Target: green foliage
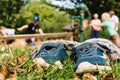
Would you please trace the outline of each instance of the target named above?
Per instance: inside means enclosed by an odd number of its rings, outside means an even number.
[[[39,23],[44,32],[50,32],[48,33],[53,32],[60,32],[62,31],[61,28],[69,24],[70,24],[71,20],[70,22],[70,16],[64,12],[63,11],[59,11],[59,10],[45,4],[43,4],[36,2],[32,2],[30,3],[29,3],[20,10],[20,16],[23,20],[24,18],[24,23],[28,23],[31,22],[32,18],[35,13],[38,13],[40,17],[40,19],[41,19]],[[24,24],[20,23],[18,23],[22,25],[21,26]]]
[[[110,39],[109,38],[108,31],[105,29],[104,29],[100,31],[100,38]]]
[[[120,1],[118,0],[68,0],[70,1],[74,4],[75,4],[76,7],[77,3],[80,3],[81,1],[85,3],[90,11],[92,15],[94,13],[99,13],[100,15],[104,12],[111,11],[109,10],[114,10],[119,17],[120,17],[120,13],[119,15],[120,11],[119,9],[120,5]],[[71,9],[66,9],[64,8],[65,5],[62,6],[64,7],[60,7],[62,9],[60,10],[65,10],[66,11],[72,15],[73,15],[77,14],[78,16],[79,8],[78,10],[76,9],[75,9],[71,11]],[[60,0],[58,1],[62,1],[64,0]]]
[[[120,23],[119,21],[118,28],[118,34],[120,34]]]
[[[16,24],[17,18],[17,14],[18,14],[20,9],[23,4],[24,6],[24,2],[21,0],[0,0],[0,9],[1,7],[0,12],[0,25],[2,25],[8,27],[14,28],[16,26],[15,22]]]
[[[91,37],[91,31],[89,27],[87,27],[84,31],[84,40],[90,39]]]
[[[84,1],[90,10],[90,11],[92,14],[95,13],[99,13],[100,15],[104,12],[111,11],[109,10],[114,10],[119,17],[120,17],[120,13],[119,15],[120,11],[119,9],[120,5],[120,1],[116,0],[92,0],[90,1],[86,0]],[[116,7],[116,5],[117,5],[117,6]]]

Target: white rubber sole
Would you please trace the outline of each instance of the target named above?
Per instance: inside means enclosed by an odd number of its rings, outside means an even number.
[[[88,72],[99,71],[109,70],[113,69],[109,66],[107,66],[95,65],[88,62],[83,62],[79,64],[78,67],[75,72],[77,73]]]

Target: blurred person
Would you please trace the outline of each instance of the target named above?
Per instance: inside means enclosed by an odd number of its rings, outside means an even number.
[[[118,30],[118,26],[119,20],[118,16],[116,16],[114,11],[111,10],[109,13],[110,15],[110,21],[112,24],[112,25],[117,32]]]
[[[37,15],[36,14],[33,18],[32,22],[28,24],[22,26],[22,27],[16,29],[20,31],[21,31],[25,29],[26,29],[25,35],[26,34],[36,34],[36,32],[38,32],[42,34],[43,34],[43,32],[41,28],[40,29],[38,24],[39,20],[39,16]],[[29,43],[27,44],[32,43],[32,45],[35,45],[35,38],[28,38],[30,39],[26,39],[26,42]]]
[[[109,36],[109,40],[113,42],[114,44],[120,48],[120,39],[119,35],[115,29],[114,28],[111,22],[110,21],[110,14],[106,12],[104,13],[103,13],[101,17],[103,22],[102,23],[102,24],[98,26],[101,26],[105,29],[107,30]]]
[[[7,28],[3,26],[1,26],[0,28],[0,32],[4,35],[2,36],[8,36],[15,35],[15,29]],[[6,44],[10,44],[15,41],[13,40],[15,39],[8,39],[10,40],[6,40]]]
[[[93,18],[95,19],[92,19],[89,25],[91,30],[91,38],[98,38],[99,36],[99,31],[101,30],[101,26],[96,26],[101,24],[101,20],[97,18],[99,17],[97,13],[95,13],[94,15],[93,13]]]

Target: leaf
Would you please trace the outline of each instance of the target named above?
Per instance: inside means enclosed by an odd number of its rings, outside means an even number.
[[[7,75],[7,66],[6,65],[2,65],[2,70],[0,72],[2,74],[5,76]]]
[[[19,56],[17,58],[21,65],[26,59],[27,61],[27,57],[25,53],[24,53]]]

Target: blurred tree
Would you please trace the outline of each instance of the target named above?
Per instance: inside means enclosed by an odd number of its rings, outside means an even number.
[[[119,15],[120,11],[119,9],[120,5],[120,1],[118,0],[95,0],[87,1],[89,0],[84,0],[84,1],[88,6],[92,14],[97,12],[98,13],[101,15],[103,12],[108,12],[106,11],[114,10],[119,17],[120,17],[120,13]]]
[[[4,25],[4,26],[13,28],[17,25],[15,24],[17,20],[17,14],[18,14],[20,9],[22,6],[23,4],[24,6],[24,1],[22,0],[0,0],[0,9],[1,7],[0,12],[0,25]]]
[[[78,13],[76,12],[72,13],[74,12],[71,13],[71,8],[70,10],[68,6],[68,8],[66,7],[65,6],[70,4],[73,3],[73,5],[76,9],[77,3],[78,3],[82,1],[83,2],[87,5],[89,9],[92,14],[97,12],[97,13],[101,15],[103,12],[106,12],[110,10],[114,10],[119,17],[120,17],[120,13],[119,15],[120,11],[119,9],[120,5],[120,0],[53,0],[56,1],[66,2],[64,6],[64,4],[63,5],[61,8],[60,6],[61,10],[65,10],[72,15]],[[75,8],[74,11],[76,11]],[[55,7],[57,6],[56,4]]]
[[[33,1],[31,2],[30,2],[23,7],[22,8],[20,11],[19,15],[20,19],[19,21],[18,19],[18,24],[21,24],[18,26],[21,26],[28,23],[32,21],[32,18],[35,13],[39,14],[40,18],[40,22],[39,23],[44,32],[60,32],[62,31],[62,27],[63,27],[70,24],[71,22],[70,15],[69,15],[63,11],[59,11],[59,9],[54,8],[50,6],[39,2]]]

